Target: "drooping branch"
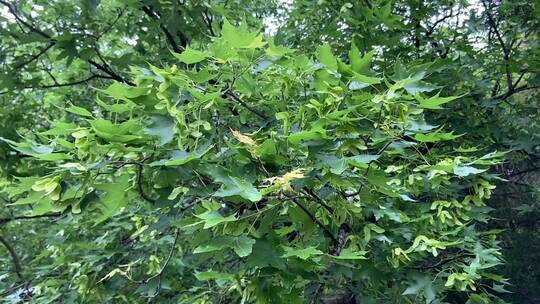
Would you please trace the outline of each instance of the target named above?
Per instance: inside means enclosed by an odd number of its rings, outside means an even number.
[[[509,175],[507,176],[509,177],[513,177],[528,173],[533,172],[540,170],[540,167],[532,167],[534,168],[529,168],[524,170],[512,173]]]
[[[500,100],[505,100],[516,93],[540,88],[540,86],[531,86],[523,85],[525,86],[518,87],[497,96],[493,97],[493,99]]]
[[[329,206],[326,202],[317,195],[316,196],[315,192],[307,188],[304,188],[303,192],[309,197],[313,198],[316,202],[322,206],[331,214],[333,214],[333,208]]]
[[[161,289],[161,286],[162,276],[169,263],[173,256],[179,239],[180,233],[180,229],[176,228],[174,233],[175,235],[173,243],[164,264],[158,273],[146,279],[144,282],[146,284],[156,278],[158,279],[158,282],[155,293],[153,294],[152,298],[155,298],[159,293]]]
[[[0,242],[6,249],[11,257],[13,265],[14,271],[20,281],[24,281],[24,278],[22,274],[22,269],[19,257],[10,243],[1,235],[0,236]]]

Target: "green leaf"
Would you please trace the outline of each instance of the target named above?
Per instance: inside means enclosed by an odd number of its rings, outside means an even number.
[[[431,277],[427,276],[415,276],[415,283],[407,288],[401,295],[413,295],[417,296],[423,291],[426,299],[426,303],[431,303],[435,299],[436,293],[432,283]]]
[[[192,49],[193,48],[187,47],[183,52],[179,54],[177,53],[173,53],[174,56],[182,62],[186,64],[192,64],[200,62],[208,58],[208,53],[206,52],[201,51]]]
[[[232,247],[236,254],[240,257],[245,257],[251,254],[253,245],[257,242],[253,239],[244,235],[241,236],[236,238],[235,237],[232,243]]]
[[[150,166],[176,166],[183,165],[189,162],[200,158],[213,148],[214,144],[209,144],[202,145],[192,152],[180,151],[176,150],[172,152],[171,158],[165,159],[150,163]]]
[[[297,146],[300,142],[304,141],[319,140],[324,138],[325,137],[324,130],[320,130],[316,129],[318,130],[305,131],[301,131],[294,133],[293,133],[288,136],[288,140],[291,144],[292,145]]]
[[[346,248],[341,251],[341,252],[339,256],[334,256],[332,255],[330,256],[336,259],[342,259],[346,260],[351,259],[355,260],[362,259],[362,260],[368,258],[364,256],[367,254],[367,251],[356,251],[351,248]]]
[[[464,177],[466,176],[478,174],[486,171],[488,169],[478,169],[474,167],[470,166],[454,166],[453,169],[454,174]]]
[[[228,248],[232,248],[236,254],[240,257],[245,257],[251,254],[252,248],[256,241],[248,236],[242,235],[238,237],[222,236],[211,239],[208,243],[197,247],[194,251],[194,253],[203,253],[217,251],[222,250]]]
[[[99,224],[106,220],[115,214],[118,210],[127,205],[127,200],[125,199],[126,191],[130,185],[129,181],[130,179],[128,174],[124,174],[115,181],[114,183],[96,184],[95,188],[104,192],[105,192],[100,198],[102,214],[95,221],[94,226]]]
[[[123,113],[131,111],[135,110],[136,104],[128,100],[124,103],[118,103],[110,105],[106,103],[98,97],[96,99],[96,103],[106,110],[106,111],[116,113]]]
[[[92,113],[86,109],[81,107],[75,106],[71,106],[67,108],[66,107],[66,111],[81,116],[89,117],[93,117]]]
[[[301,259],[306,260],[313,256],[320,255],[324,253],[315,247],[309,247],[297,249],[292,247],[283,247],[285,251],[285,253],[281,256],[284,257],[297,257]]]
[[[214,210],[210,210],[205,212],[201,214],[196,215],[196,217],[203,220],[204,224],[204,229],[207,229],[223,223],[236,221],[237,220],[234,214],[230,215],[226,217],[222,216],[219,212]]]
[[[438,92],[435,96],[425,99],[417,95],[418,100],[419,99],[421,108],[430,109],[442,109],[441,105],[462,97],[462,96],[440,97]]]
[[[147,128],[143,129],[145,133],[152,136],[157,136],[159,139],[159,145],[164,145],[168,143],[173,140],[174,134],[174,129],[175,123],[169,116],[154,115],[150,117],[150,122]]]
[[[214,196],[220,197],[224,197],[239,196],[244,198],[252,202],[256,202],[261,200],[262,196],[260,192],[249,182],[239,177],[232,176],[230,172],[221,167],[215,167],[207,171],[213,177],[216,182],[222,183],[221,189],[215,192]]]
[[[236,48],[258,48],[264,46],[266,42],[263,42],[262,35],[260,35],[256,32],[252,32],[248,31],[247,27],[247,23],[244,21],[240,27],[233,27],[225,17],[223,21],[223,26],[221,32],[223,38],[231,47]]]
[[[226,280],[226,281],[230,280],[234,280],[234,275],[220,272],[212,271],[208,271],[206,272],[195,272],[195,276],[198,280],[202,281],[215,280]]]
[[[204,253],[222,250],[223,249],[231,247],[232,237],[224,236],[220,236],[222,237],[216,237],[212,238],[209,242],[203,245],[197,246],[193,252],[194,253]]]
[[[115,124],[109,120],[101,119],[91,120],[90,123],[94,130],[97,135],[102,138],[111,142],[117,142],[124,143],[132,141],[140,138],[140,136],[131,134],[129,134],[136,130],[139,126],[136,120],[129,120],[125,122],[119,124]]]
[[[332,70],[337,70],[338,65],[337,64],[337,60],[334,56],[331,48],[328,44],[324,44],[324,45],[318,47],[317,50],[316,55],[317,59],[329,69]]]
[[[365,154],[361,155],[358,155],[350,157],[347,158],[348,163],[349,163],[354,166],[362,168],[367,168],[367,164],[368,164],[380,158],[380,155],[372,155]]]
[[[415,139],[421,142],[435,142],[452,140],[461,136],[462,135],[454,135],[453,132],[446,133],[432,132],[433,133],[421,134],[415,134]]]
[[[349,52],[349,58],[352,70],[356,72],[361,73],[365,73],[369,71],[372,59],[375,53],[375,50],[372,50],[363,56],[361,56],[360,52],[356,45],[352,42],[351,47],[351,48]]]
[[[373,77],[366,76],[356,73],[354,73],[356,74],[352,77],[348,87],[351,90],[356,90],[364,88],[374,84],[378,84],[381,83],[381,79]]]

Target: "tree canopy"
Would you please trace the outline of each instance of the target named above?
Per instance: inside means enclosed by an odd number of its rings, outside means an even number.
[[[488,303],[534,302],[540,299],[535,283],[540,283],[540,271],[534,270],[538,233],[539,107],[538,40],[540,5],[530,1],[403,0],[329,1],[154,0],[0,1],[0,125],[0,296],[8,303]]]

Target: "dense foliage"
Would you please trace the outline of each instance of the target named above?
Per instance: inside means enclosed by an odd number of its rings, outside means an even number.
[[[540,274],[534,267],[537,254],[530,247],[538,237],[537,222],[538,101],[537,41],[540,7],[533,2],[377,0],[359,2],[302,0],[287,2],[257,1],[0,1],[0,40],[2,68],[0,76],[1,134],[0,293],[6,302],[71,303],[497,303],[537,301],[540,296],[533,291]]]

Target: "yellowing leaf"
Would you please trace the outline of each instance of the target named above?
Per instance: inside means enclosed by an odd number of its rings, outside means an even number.
[[[242,134],[238,131],[231,129],[231,132],[234,137],[239,141],[243,143],[251,146],[255,146],[257,143],[251,138],[247,136]]]
[[[276,186],[280,189],[285,190],[292,190],[290,184],[291,180],[299,179],[304,177],[305,169],[301,168],[299,168],[287,173],[280,177],[271,177],[264,180],[267,184],[267,187]]]

